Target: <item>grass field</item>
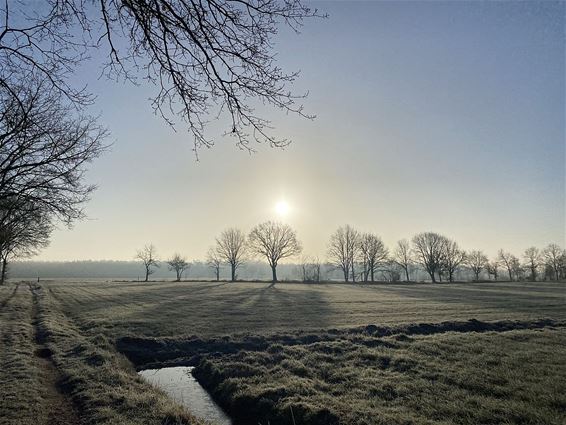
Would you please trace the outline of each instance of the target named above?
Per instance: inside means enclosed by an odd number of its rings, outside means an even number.
[[[566,353],[566,285],[562,283],[517,283],[378,285],[304,284],[222,283],[132,283],[52,282],[10,284],[0,288],[0,361],[0,423],[69,424],[197,423],[195,418],[136,376],[135,368],[142,365],[132,354],[128,359],[116,348],[129,338],[146,351],[153,346],[161,348],[161,358],[170,362],[198,362],[199,379],[236,415],[235,405],[256,407],[254,419],[270,420],[271,424],[292,422],[291,409],[297,423],[439,423],[564,423],[566,419],[566,366],[563,360]],[[469,333],[466,323],[471,318],[483,322],[520,321],[519,330],[510,326]],[[442,331],[420,332],[409,323],[462,322],[461,329],[431,326]],[[394,332],[367,332],[371,323]]]

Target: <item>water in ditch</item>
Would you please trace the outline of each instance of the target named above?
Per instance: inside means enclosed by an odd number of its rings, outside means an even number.
[[[216,403],[212,399],[208,393],[193,376],[191,371],[194,367],[168,367],[159,369],[148,369],[140,371],[139,374],[149,382],[163,390],[172,398],[186,407],[193,415],[197,417],[218,425],[232,425],[232,421]]]

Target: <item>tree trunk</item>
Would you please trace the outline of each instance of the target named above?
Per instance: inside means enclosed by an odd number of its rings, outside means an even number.
[[[2,269],[0,279],[0,283],[2,286],[5,282],[6,275],[7,271],[7,259],[4,257],[2,260]]]
[[[148,282],[149,274],[149,269],[150,268],[146,267],[145,280],[145,282]]]
[[[511,281],[513,281],[512,274],[512,270],[510,269],[508,269],[509,279]]]
[[[271,267],[272,269],[272,282],[275,283],[277,282],[277,278],[276,267],[277,267],[276,265],[272,265]]]
[[[436,283],[435,272],[433,271],[434,272],[429,272],[429,274],[432,280],[432,283]]]
[[[370,271],[371,277],[371,281],[373,284],[374,280],[374,270],[372,267]]]
[[[216,280],[218,283],[219,279],[219,268],[216,268]]]
[[[403,268],[405,269],[407,283],[408,282],[410,281],[408,270],[408,267]]]

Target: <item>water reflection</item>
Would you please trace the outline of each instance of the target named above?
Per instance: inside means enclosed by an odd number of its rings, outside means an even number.
[[[232,421],[212,399],[208,393],[198,382],[193,376],[191,372],[194,367],[169,367],[158,369],[148,369],[140,371],[139,374],[149,382],[165,391],[169,396],[186,407],[195,416],[215,424],[222,425],[231,425]]]

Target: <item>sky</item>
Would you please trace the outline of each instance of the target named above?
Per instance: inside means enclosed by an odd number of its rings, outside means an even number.
[[[269,219],[285,221],[295,228],[307,254],[324,259],[329,237],[337,227],[345,224],[380,235],[389,247],[422,231],[436,231],[456,240],[463,249],[481,249],[492,257],[501,248],[519,255],[529,246],[542,247],[552,242],[565,246],[565,2],[310,2],[330,17],[306,22],[299,35],[283,29],[275,40],[279,63],[286,71],[302,71],[292,90],[310,93],[303,103],[307,112],[317,115],[313,121],[267,109],[257,111],[274,122],[276,134],[294,140],[285,150],[258,145],[253,155],[238,149],[232,139],[220,136],[229,123],[211,123],[208,134],[215,139],[215,147],[200,151],[196,162],[190,136],[180,128],[175,132],[153,113],[148,100],[155,88],[98,79],[99,70],[96,58],[76,75],[98,97],[94,111],[111,132],[112,149],[93,164],[86,178],[99,186],[86,208],[88,218],[69,229],[61,227],[53,233],[51,244],[36,260],[133,259],[135,251],[151,241],[163,259],[177,251],[191,259],[202,259],[222,229],[234,226],[247,232],[256,224]],[[289,206],[286,215],[277,214],[276,203],[284,201]]]

